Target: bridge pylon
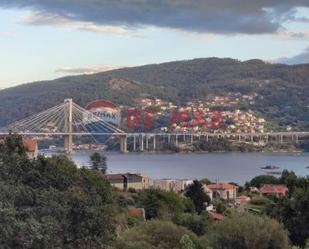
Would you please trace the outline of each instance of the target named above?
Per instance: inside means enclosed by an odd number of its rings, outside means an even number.
[[[73,140],[72,136],[73,124],[72,126],[73,118],[73,100],[71,99],[66,99],[64,100],[65,108],[64,114],[65,118],[65,132],[67,133],[65,136],[65,145],[64,143],[65,150],[67,155],[71,155],[73,151]]]

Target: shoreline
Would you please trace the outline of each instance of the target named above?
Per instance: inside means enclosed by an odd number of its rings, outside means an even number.
[[[113,154],[126,155],[130,154],[139,155],[137,154],[144,155],[142,154],[149,155],[166,155],[179,154],[184,155],[188,154],[192,155],[197,154],[197,155],[202,154],[249,154],[253,153],[260,154],[305,154],[309,153],[309,152],[301,151],[276,151],[278,150],[272,151],[220,151],[210,151],[212,152],[206,151],[182,151],[178,152],[168,151],[149,151],[137,152],[139,151],[132,152],[128,152],[124,153],[119,151],[109,151],[87,150],[77,150],[73,152],[73,154],[78,153],[102,152],[108,154]],[[66,154],[64,153],[66,152],[62,151],[61,151],[39,150],[39,152],[50,154]]]

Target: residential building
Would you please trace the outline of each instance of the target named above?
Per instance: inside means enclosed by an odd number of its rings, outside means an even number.
[[[249,189],[250,193],[254,193],[259,194],[260,192],[258,188],[256,187],[250,187]]]
[[[181,179],[159,179],[153,181],[153,187],[157,189],[160,189],[166,191],[171,191],[180,192],[184,191],[187,187],[193,183],[193,180]]]
[[[182,191],[186,190],[189,185],[193,184],[193,180],[183,179],[177,179],[176,182],[176,189],[178,192],[182,192]]]
[[[140,190],[149,188],[150,183],[150,178],[146,176],[139,174],[125,173],[127,174],[110,174],[106,176],[109,181],[111,185],[120,190],[126,191],[130,188],[132,188],[136,190]]]
[[[176,180],[174,179],[156,179],[158,180],[153,180],[153,187],[156,189],[158,189],[166,191],[176,191]]]
[[[236,201],[237,193],[237,189],[238,187],[232,184],[226,183],[213,183],[206,186],[207,185],[204,185],[204,189],[205,191],[209,196],[212,199],[216,197],[228,201]]]
[[[288,192],[288,189],[286,185],[280,184],[263,184],[260,188],[259,190],[261,194],[262,195],[266,196],[271,195],[275,195],[279,197],[281,196],[285,196]]]

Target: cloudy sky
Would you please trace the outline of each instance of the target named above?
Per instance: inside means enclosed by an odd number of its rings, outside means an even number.
[[[8,87],[25,82],[47,79],[51,79],[67,75],[98,72],[123,67],[202,57],[231,57],[243,60],[258,58],[272,62],[277,61],[290,64],[304,63],[309,62],[309,0],[0,0],[0,88]]]

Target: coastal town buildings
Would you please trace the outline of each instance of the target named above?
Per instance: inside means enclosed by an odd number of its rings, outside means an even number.
[[[144,116],[147,117],[150,110],[151,110],[151,118],[153,122],[153,128],[160,127],[162,131],[167,130],[181,132],[200,132],[204,131],[222,133],[262,133],[266,131],[266,120],[263,118],[258,116],[252,111],[250,109],[246,111],[238,109],[238,105],[244,103],[249,107],[257,96],[255,93],[248,95],[244,95],[231,93],[223,96],[210,95],[203,100],[191,101],[182,106],[179,106],[161,99],[142,98],[139,101],[138,107],[145,112]],[[143,116],[138,110],[136,116],[137,117],[132,116],[133,119],[142,119],[138,116]],[[137,125],[141,128],[141,123]]]

